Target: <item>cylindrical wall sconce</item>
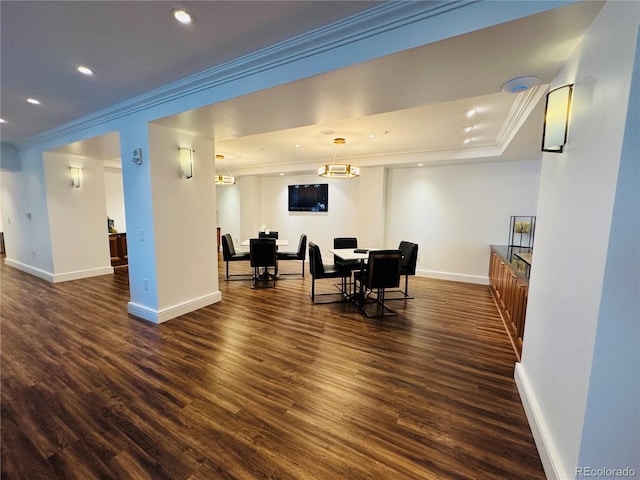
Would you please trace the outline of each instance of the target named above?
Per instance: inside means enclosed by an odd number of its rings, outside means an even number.
[[[73,187],[78,188],[80,187],[82,178],[82,169],[77,167],[69,167],[70,175],[71,179],[71,183]]]
[[[182,174],[186,179],[192,178],[193,174],[193,149],[186,147],[179,148],[180,154],[180,158]]]

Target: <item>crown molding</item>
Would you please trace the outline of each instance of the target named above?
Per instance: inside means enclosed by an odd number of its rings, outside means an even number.
[[[429,2],[395,1],[382,4],[368,10],[247,55],[189,76],[177,81],[141,94],[94,113],[82,117],[32,137],[20,146],[25,147],[33,147],[46,142],[55,141],[67,136],[72,136],[89,129],[138,113],[243,79],[339,49],[385,33],[440,16],[459,9],[467,8],[483,0],[464,1],[457,0],[448,2]]]
[[[502,152],[505,150],[515,135],[520,129],[523,124],[536,106],[547,90],[549,84],[542,84],[517,94],[510,111],[501,127],[496,139],[496,143]]]

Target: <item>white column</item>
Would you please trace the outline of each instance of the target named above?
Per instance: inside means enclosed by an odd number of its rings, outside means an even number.
[[[359,222],[358,239],[359,245],[366,247],[376,247],[385,248],[394,246],[385,245],[384,231],[385,221],[385,197],[386,173],[384,167],[371,167],[367,168],[361,168],[361,173],[359,179],[359,190],[358,211],[362,217]]]
[[[156,323],[160,323],[219,301],[221,296],[218,286],[216,234],[216,206],[214,176],[213,142],[152,124],[132,122],[121,134],[121,143],[125,200],[131,300],[129,304],[129,313]],[[179,152],[180,147],[193,148],[193,178],[182,177]],[[135,148],[142,148],[142,163],[138,165],[131,160]]]

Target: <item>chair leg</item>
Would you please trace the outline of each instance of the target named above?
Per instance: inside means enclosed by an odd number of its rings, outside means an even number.
[[[409,294],[408,291],[408,275],[405,275],[404,290],[401,289],[403,288],[399,288],[388,293],[392,293],[401,294],[398,296],[388,297],[387,300],[389,301],[402,300],[413,299],[414,297]]]
[[[392,316],[397,315],[397,312],[386,306],[385,301],[385,288],[379,288],[376,290],[375,309],[375,314],[369,313],[366,308],[366,303],[362,302],[361,309],[362,313],[368,318],[381,317]]]
[[[405,299],[413,299],[414,297],[408,294],[408,279],[409,275],[405,275],[405,288],[403,292],[402,292],[404,296]]]
[[[252,288],[257,288],[257,283],[262,282],[267,285],[267,289],[269,282],[273,282],[270,288],[275,288],[277,279],[277,266],[276,264],[274,273],[270,273],[267,267],[265,265],[263,273],[260,273],[260,266],[254,267],[253,281]]]
[[[253,278],[253,275],[245,274],[230,274],[229,271],[229,262],[225,260],[225,276],[224,280],[227,281],[244,281],[249,280]]]

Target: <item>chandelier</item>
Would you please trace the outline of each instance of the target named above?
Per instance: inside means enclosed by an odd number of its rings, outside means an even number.
[[[325,164],[318,169],[318,175],[327,178],[354,178],[359,176],[360,172],[358,167],[350,163],[335,163],[337,151],[334,150],[334,156],[332,164]],[[335,138],[333,142],[336,145],[342,145],[346,144],[346,138]]]
[[[233,185],[236,183],[236,179],[231,173],[227,166],[227,171],[228,175],[220,174],[221,175],[216,174],[214,178],[216,185]],[[224,155],[216,154],[215,156],[216,160],[224,160]]]

